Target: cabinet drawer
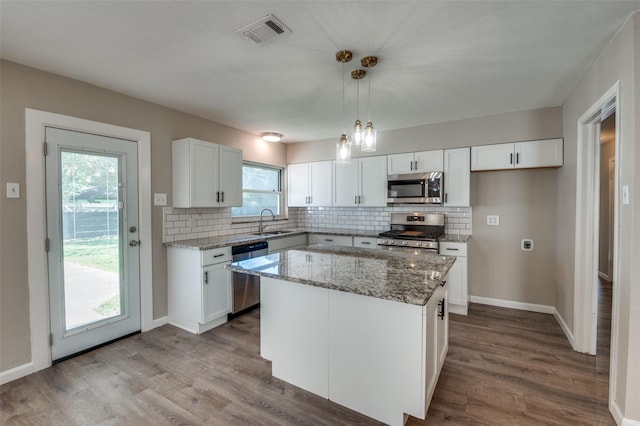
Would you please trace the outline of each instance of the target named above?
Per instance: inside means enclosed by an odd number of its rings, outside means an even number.
[[[374,249],[378,249],[379,247],[377,244],[377,238],[373,237],[354,237],[354,241],[353,246],[356,247],[369,248]]]
[[[338,246],[352,246],[353,238],[354,237],[341,235],[319,234],[309,234],[308,241],[310,245],[313,244],[331,245]]]
[[[439,253],[442,255],[447,255],[465,257],[467,256],[467,243],[449,242],[440,242],[439,247]]]
[[[202,266],[224,262],[232,260],[231,247],[223,247],[221,248],[213,249],[202,251]]]
[[[273,238],[268,241],[269,247],[268,246],[269,253],[273,253],[278,251],[287,249],[295,247],[306,246],[307,244],[307,234],[301,234],[299,235],[292,236],[281,238]]]

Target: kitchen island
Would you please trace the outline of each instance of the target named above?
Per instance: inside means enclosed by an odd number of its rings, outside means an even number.
[[[427,253],[423,250],[406,252],[336,247],[313,246],[231,263],[229,269],[261,276],[261,356],[271,361],[273,376],[390,425],[403,425],[406,414],[424,419],[447,351],[448,315],[445,308],[447,295],[446,276],[456,258]]]

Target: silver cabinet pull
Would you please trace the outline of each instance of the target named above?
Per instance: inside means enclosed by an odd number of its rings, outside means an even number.
[[[516,153],[516,164],[519,164],[519,153]]]
[[[511,153],[510,156],[510,164],[513,164],[513,153]]]
[[[331,242],[335,241],[332,239],[324,239],[324,241]]]
[[[451,251],[457,251],[460,249],[456,248],[446,248],[446,250]]]
[[[367,241],[362,241],[361,244],[364,245],[370,245],[371,243]]]
[[[204,283],[207,284],[209,283],[209,279],[208,272],[207,270],[204,274]]]
[[[220,192],[218,192],[220,191],[216,192],[216,202],[220,202]]]
[[[224,253],[220,253],[222,254],[217,254],[212,257],[216,258],[221,257],[225,255]]]
[[[219,201],[224,202],[224,191],[222,191],[221,194],[221,200]]]
[[[354,204],[358,204],[358,198],[356,194],[354,197]]]

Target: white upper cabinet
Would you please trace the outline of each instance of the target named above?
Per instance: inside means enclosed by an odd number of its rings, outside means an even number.
[[[387,158],[383,156],[371,157],[352,159],[350,164],[335,164],[335,171],[334,206],[386,206],[386,202]]]
[[[451,149],[444,150],[444,206],[466,207],[470,206],[470,147]]]
[[[237,149],[191,138],[180,139],[172,142],[173,188],[173,207],[217,207],[242,206],[242,151]]]
[[[321,161],[308,163],[290,164],[287,171],[288,179],[288,206],[292,207],[305,206],[332,206],[332,161]]]
[[[432,150],[419,152],[387,155],[387,174],[401,174],[424,173],[430,172],[443,171],[444,167],[443,158],[443,150]]]
[[[511,143],[477,146],[471,147],[471,170],[474,171],[524,168],[559,167],[563,165],[563,138],[556,139],[536,140],[530,141]]]

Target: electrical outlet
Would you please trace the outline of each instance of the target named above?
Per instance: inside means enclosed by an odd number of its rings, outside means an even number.
[[[487,225],[494,226],[499,226],[499,215],[487,215]]]
[[[18,183],[7,183],[6,186],[6,198],[20,198],[20,184]]]
[[[534,243],[533,240],[529,239],[523,239],[521,242],[521,250],[526,251],[533,251],[534,247]]]
[[[157,206],[166,206],[167,204],[167,194],[165,193],[154,193],[154,205]]]

